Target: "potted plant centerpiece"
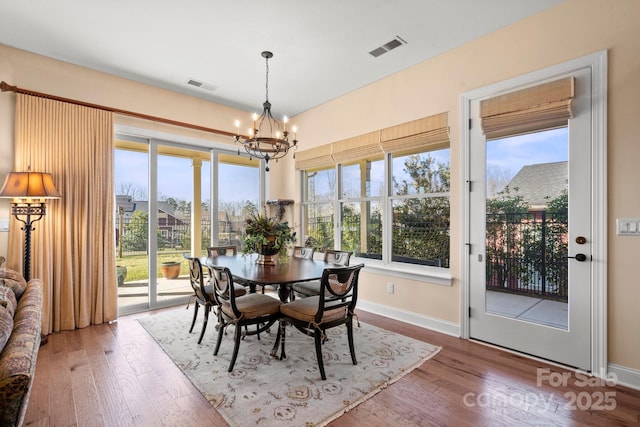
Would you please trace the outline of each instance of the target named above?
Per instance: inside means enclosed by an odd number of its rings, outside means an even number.
[[[287,221],[280,221],[274,217],[270,217],[265,213],[253,213],[246,221],[246,227],[244,233],[244,242],[243,253],[258,253],[258,258],[257,263],[265,265],[275,265],[279,255],[286,255],[291,244],[296,241],[296,234],[289,225]]]

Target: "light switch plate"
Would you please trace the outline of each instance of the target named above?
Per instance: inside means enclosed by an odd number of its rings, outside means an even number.
[[[640,236],[640,218],[617,218],[617,235],[626,236]]]
[[[8,232],[9,230],[9,219],[0,219],[0,232]]]

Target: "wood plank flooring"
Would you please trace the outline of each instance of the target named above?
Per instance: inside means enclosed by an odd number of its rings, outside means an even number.
[[[359,320],[443,347],[440,353],[400,380],[331,423],[332,427],[441,426],[640,426],[640,391],[618,386],[585,385],[585,381],[574,373],[514,354],[360,311]],[[221,426],[228,425],[139,324],[137,318],[156,312],[121,317],[115,324],[92,326],[84,329],[53,334],[39,352],[35,379],[25,420],[25,426]],[[213,339],[213,327],[205,339]],[[548,369],[542,377],[537,368]],[[563,373],[567,378],[566,384],[560,380]]]

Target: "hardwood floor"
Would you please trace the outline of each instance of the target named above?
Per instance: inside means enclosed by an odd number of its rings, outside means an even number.
[[[507,352],[360,311],[359,320],[443,347],[440,353],[394,384],[331,423],[332,427],[368,426],[521,426],[536,425],[559,426],[628,426],[640,424],[640,391],[619,386],[611,387],[590,383],[574,373]],[[225,426],[226,422],[180,371],[135,319],[152,313],[122,317],[114,324],[92,326],[84,329],[53,334],[39,352],[35,379],[24,425],[40,426]],[[564,373],[567,379],[565,384],[560,375]]]

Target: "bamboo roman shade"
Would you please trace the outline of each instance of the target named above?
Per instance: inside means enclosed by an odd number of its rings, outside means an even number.
[[[321,169],[334,166],[335,162],[332,156],[332,144],[329,144],[299,152],[295,154],[295,168],[302,170],[306,170]]]
[[[480,111],[483,131],[488,139],[496,138],[566,125],[568,119],[572,117],[572,100],[574,96],[574,77],[569,77],[502,95],[482,101],[480,105]]]
[[[378,159],[382,159],[384,155],[379,139],[380,139],[379,131],[369,133],[333,143],[332,156],[336,163],[347,163],[364,159],[371,160]]]
[[[384,152],[390,152],[397,156],[412,154],[425,151],[431,151],[446,148],[450,146],[448,119],[448,113],[445,112],[387,128],[381,130],[381,146]]]
[[[392,153],[398,156],[448,148],[450,144],[448,120],[448,113],[446,112],[350,138],[297,153],[295,163],[296,169],[305,170],[321,169],[333,166],[338,163],[346,164],[362,160],[378,160],[383,159],[385,153]]]

